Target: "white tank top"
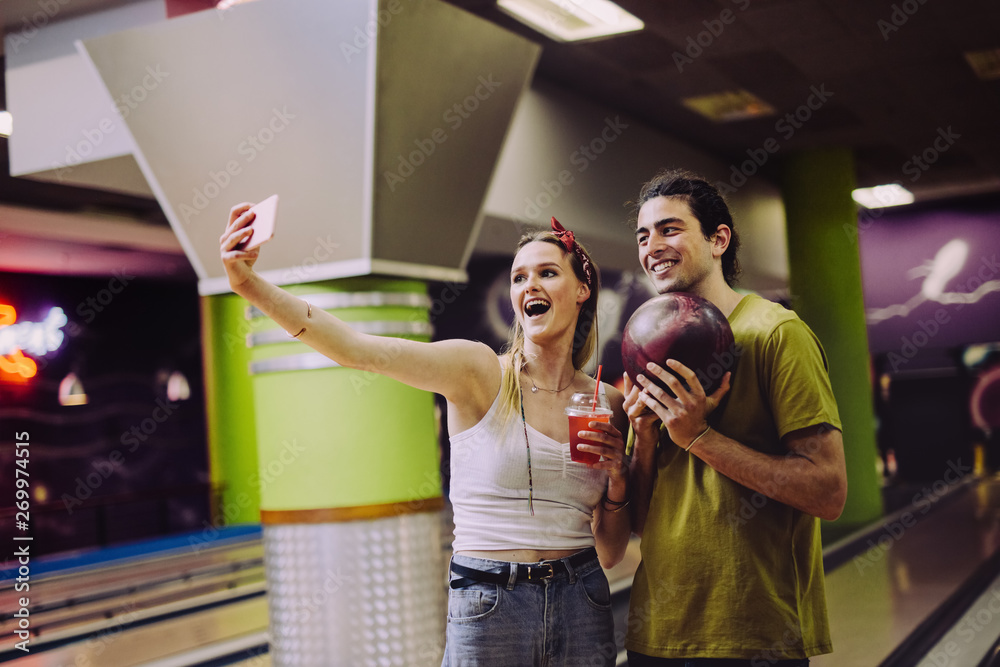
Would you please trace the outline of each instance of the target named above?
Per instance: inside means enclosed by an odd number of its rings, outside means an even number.
[[[473,427],[451,437],[451,484],[450,497],[454,510],[455,536],[453,547],[455,552],[471,550],[481,551],[522,549],[545,550],[581,549],[596,545],[590,523],[594,508],[603,495],[607,481],[607,471],[591,469],[584,464],[571,461],[568,443],[560,443],[527,425],[531,459],[534,517],[529,511],[527,450],[520,411],[500,433],[499,394],[483,419]]]

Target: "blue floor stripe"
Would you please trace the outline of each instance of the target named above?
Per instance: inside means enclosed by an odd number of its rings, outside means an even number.
[[[231,541],[250,541],[261,537],[261,528],[258,523],[220,528],[207,535],[203,530],[160,538],[115,546],[53,555],[30,560],[30,575],[35,576],[84,567],[97,567],[116,562],[132,560],[181,549],[189,549],[194,545],[198,545],[202,548],[219,545]],[[18,577],[18,565],[0,570],[0,586]],[[17,542],[14,546],[28,545],[30,554],[32,542]],[[16,557],[8,562],[16,562]]]

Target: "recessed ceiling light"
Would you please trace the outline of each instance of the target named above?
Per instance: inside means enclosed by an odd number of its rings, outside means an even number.
[[[686,98],[681,100],[685,107],[715,122],[728,122],[770,115],[775,114],[775,109],[767,103],[748,91],[742,90],[729,91],[696,97]]]
[[[7,111],[0,111],[0,136],[9,137],[12,131],[12,114]]]
[[[852,193],[853,200],[863,206],[870,209],[911,204],[915,201],[914,195],[900,185],[895,183],[866,188],[855,189]]]
[[[562,42],[581,41],[641,30],[645,26],[642,21],[609,0],[498,0],[498,7],[504,12],[554,40]]]
[[[979,79],[984,80],[991,80],[1000,78],[1000,49],[990,49],[981,51],[965,52],[964,57]]]

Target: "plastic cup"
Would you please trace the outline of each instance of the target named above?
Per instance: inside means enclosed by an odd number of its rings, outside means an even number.
[[[574,393],[565,411],[569,421],[571,461],[590,464],[598,462],[601,458],[599,454],[577,450],[580,443],[600,445],[604,444],[581,438],[577,435],[581,431],[590,431],[589,422],[595,421],[609,423],[612,413],[606,394],[597,395],[596,409],[594,405],[594,395],[590,393]]]

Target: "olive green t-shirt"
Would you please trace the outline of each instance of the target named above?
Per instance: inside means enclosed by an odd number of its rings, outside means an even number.
[[[738,484],[671,442],[663,429],[656,459],[656,478],[641,543],[642,560],[633,582],[626,648],[640,653],[667,658],[709,657],[769,660],[803,658],[832,651],[827,619],[819,520]],[[708,373],[721,373],[735,365],[729,393],[708,420],[715,430],[755,450],[778,456],[787,454],[780,437],[805,426],[825,430],[842,428],[829,380],[827,360],[817,337],[792,311],[752,294],[743,298],[729,317],[735,340],[733,357],[720,357]]]

